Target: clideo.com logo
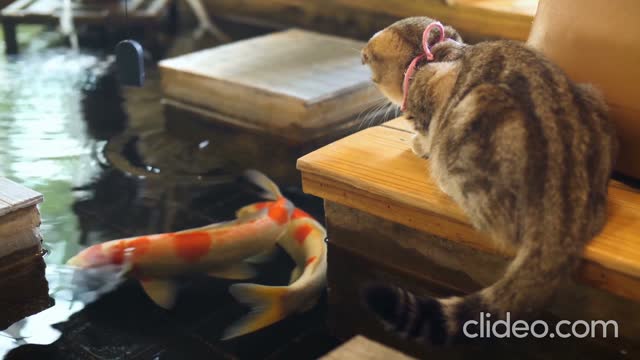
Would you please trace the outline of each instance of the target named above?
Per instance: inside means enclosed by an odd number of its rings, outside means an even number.
[[[613,320],[598,320],[586,321],[582,320],[574,321],[562,320],[557,322],[554,326],[549,326],[546,321],[538,320],[529,323],[523,320],[518,320],[511,323],[511,316],[508,311],[504,320],[491,321],[491,314],[482,312],[479,320],[469,320],[463,324],[463,334],[469,338],[523,338],[531,336],[535,338],[572,338],[606,338],[610,336],[614,338],[618,338],[618,323]]]

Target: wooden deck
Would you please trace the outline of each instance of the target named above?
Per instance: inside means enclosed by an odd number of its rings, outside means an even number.
[[[302,174],[304,191],[329,201],[360,210],[378,217],[457,242],[488,252],[499,253],[487,238],[472,228],[463,212],[448,196],[441,192],[428,173],[428,160],[420,159],[410,151],[411,129],[404,119],[396,119],[381,126],[370,128],[333,143],[298,160],[298,167]],[[609,190],[609,220],[602,233],[587,245],[583,256],[584,260],[578,275],[579,280],[592,286],[635,301],[640,301],[640,192],[613,181]]]

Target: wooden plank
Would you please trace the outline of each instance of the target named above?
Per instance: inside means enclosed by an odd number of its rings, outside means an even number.
[[[378,343],[370,340],[362,336],[358,335],[347,342],[335,350],[326,355],[321,358],[323,360],[354,360],[358,359],[379,360],[409,360],[414,358],[405,355],[395,350]]]
[[[246,119],[233,117],[213,110],[206,109],[168,98],[164,98],[160,101],[163,105],[178,109],[184,112],[193,114],[209,123],[216,124],[224,124],[238,129],[242,129],[261,136],[268,135],[276,140],[283,140],[287,146],[308,144],[313,141],[320,139],[323,145],[327,143],[326,139],[336,139],[352,133],[362,125],[362,120],[359,116],[350,118],[338,123],[334,123],[327,126],[311,129],[307,129],[295,126],[283,129],[264,126],[264,124],[255,123]],[[181,116],[179,122],[184,124],[184,120]],[[168,118],[166,122],[173,122],[173,119]]]
[[[294,126],[309,130],[330,126],[360,113],[374,105],[382,96],[371,82],[368,70],[362,66],[359,53],[364,43],[295,29],[258,37],[162,61],[160,65],[163,91],[168,97],[274,129],[282,129]],[[247,106],[247,99],[251,99],[251,106]]]
[[[531,16],[537,13],[538,0],[447,0],[447,4],[470,8],[477,8],[512,14],[517,14],[527,16]]]
[[[333,143],[298,160],[298,167],[302,172],[304,190],[309,193],[401,224],[490,252],[499,252],[484,235],[472,228],[463,212],[448,196],[441,192],[428,175],[428,160],[418,158],[411,152],[409,144],[412,133],[383,126],[365,130]],[[640,288],[640,243],[637,238],[640,233],[640,192],[635,192],[613,184],[609,190],[609,219],[602,233],[587,245],[584,254],[585,264],[579,272],[580,279],[592,285],[623,296],[640,300],[639,292],[629,292],[628,287]],[[601,280],[604,273],[615,279],[614,283],[605,283]],[[593,266],[599,268],[598,274],[586,267]]]
[[[385,0],[370,0],[366,1],[354,0],[336,0],[337,3],[341,3],[358,9],[378,12],[383,11],[401,17],[424,15],[437,19],[456,28],[457,30],[484,36],[507,38],[518,40],[525,40],[528,36],[535,13],[525,15],[501,11],[497,11],[484,7],[469,6],[464,4],[456,4],[448,5],[442,1],[405,1],[397,2]]]
[[[488,1],[481,3],[466,1],[461,3],[439,0],[408,1],[404,0],[335,0],[331,1],[287,0],[270,1],[254,0],[206,0],[207,7],[213,12],[220,15],[249,17],[272,21],[284,25],[294,25],[336,34],[366,39],[374,33],[394,21],[404,17],[425,15],[437,19],[454,27],[469,37],[492,37],[505,38],[523,41],[527,39],[535,11],[535,6],[521,7],[492,4]]]
[[[43,195],[30,189],[16,183],[8,179],[0,177],[0,217],[14,211],[41,203],[43,200]]]

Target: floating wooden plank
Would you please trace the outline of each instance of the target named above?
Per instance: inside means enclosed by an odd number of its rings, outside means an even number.
[[[362,359],[373,360],[410,360],[414,358],[405,355],[395,350],[361,336],[357,336],[320,359],[325,360],[358,360]]]
[[[484,234],[479,233],[471,227],[466,216],[454,202],[438,188],[428,174],[428,160],[420,159],[410,151],[411,132],[395,129],[401,121],[397,120],[388,125],[367,129],[343,139],[305,156],[298,160],[298,168],[302,171],[303,187],[306,192],[398,223],[488,252],[499,252]],[[602,233],[590,242],[585,249],[583,265],[578,274],[581,280],[597,288],[603,289],[618,295],[640,301],[640,275],[640,192],[623,187],[614,183],[609,188],[608,221]]]
[[[163,92],[169,98],[197,106],[285,134],[287,129],[296,129],[312,137],[318,128],[326,128],[354,117],[382,99],[381,95],[371,82],[369,72],[361,63],[359,51],[364,46],[361,42],[294,29],[259,37],[189,54],[160,62]]]

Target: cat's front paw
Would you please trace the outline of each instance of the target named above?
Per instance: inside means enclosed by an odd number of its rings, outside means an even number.
[[[430,148],[428,139],[425,135],[415,134],[412,139],[412,150],[417,156],[425,158],[429,158],[429,148]]]

